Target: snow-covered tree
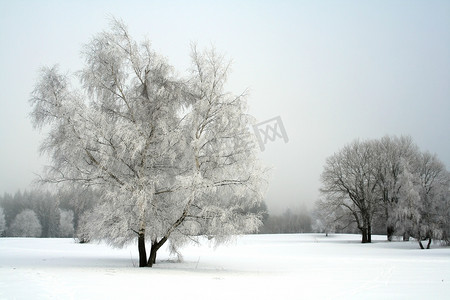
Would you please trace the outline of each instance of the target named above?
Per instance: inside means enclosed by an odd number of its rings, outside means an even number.
[[[5,216],[3,210],[3,209],[4,208],[0,207],[0,236],[2,236],[4,231],[6,230],[6,223]]]
[[[30,209],[34,211],[39,219],[42,229],[41,237],[55,237],[59,236],[59,218],[58,199],[54,194],[40,190],[30,190],[32,191],[16,192],[13,196],[6,194],[2,197],[0,197],[0,204],[4,209],[7,228],[11,224],[15,216],[16,216],[25,209]],[[11,235],[7,230],[6,235]]]
[[[24,195],[21,191],[17,191],[14,195],[6,193],[0,199],[0,204],[3,210],[5,216],[6,226],[8,230],[4,233],[7,237],[9,234],[9,228],[15,216],[25,209],[31,209],[32,207],[31,203],[26,203],[25,198],[24,200]]]
[[[81,90],[72,86],[68,76],[60,74],[57,67],[44,69],[33,93],[32,102],[32,122],[37,127],[49,126],[49,133],[42,145],[42,151],[50,155],[53,164],[47,170],[46,181],[56,183],[76,183],[96,190],[102,195],[99,203],[84,220],[89,223],[81,229],[92,239],[102,239],[119,248],[138,239],[139,266],[151,266],[155,263],[157,250],[169,240],[173,248],[181,246],[191,235],[206,234],[222,241],[232,234],[255,231],[260,224],[260,216],[242,212],[261,200],[262,171],[256,156],[256,144],[249,130],[252,120],[246,112],[245,95],[234,96],[224,90],[229,64],[213,51],[199,53],[194,46],[192,52],[192,70],[186,79],[178,78],[166,59],[154,52],[147,41],[139,44],[133,40],[122,23],[114,19],[111,30],[98,34],[84,48],[85,67],[76,74],[81,81]],[[147,260],[146,240],[151,242],[150,256]]]
[[[325,197],[321,206],[331,212],[335,212],[339,207],[351,213],[353,219],[362,232],[367,231],[369,242],[372,223],[385,224],[389,241],[395,232],[403,234],[406,239],[409,234],[418,239],[421,246],[421,240],[428,239],[430,244],[432,238],[445,239],[448,234],[448,209],[449,177],[448,172],[437,157],[426,152],[420,152],[418,148],[409,137],[392,137],[386,136],[380,139],[363,142],[356,141],[345,147],[327,160],[322,176],[322,193]]]
[[[417,179],[410,171],[410,167],[405,167],[399,177],[399,181],[400,187],[398,193],[398,199],[393,212],[393,218],[395,216],[397,232],[403,234],[404,240],[409,240],[409,236],[413,233],[418,231],[418,224],[420,223],[421,209],[422,205],[417,184]]]
[[[450,245],[450,186],[442,195],[441,200],[442,206],[440,210],[443,221],[442,228],[443,233],[442,235],[443,241],[447,243],[447,245]]]
[[[40,237],[42,232],[42,228],[38,218],[35,212],[29,209],[26,209],[17,215],[14,219],[10,227],[10,232],[12,236],[21,237]]]
[[[421,248],[423,249],[422,240],[428,240],[427,249],[429,248],[433,239],[445,239],[447,235],[446,230],[446,224],[448,224],[448,213],[447,209],[449,200],[446,196],[450,187],[450,176],[442,162],[436,156],[426,152],[419,154],[413,165],[407,164],[402,175],[402,186],[400,190],[399,202],[397,206],[397,214],[401,229],[407,234],[417,239]]]
[[[376,165],[376,169],[378,180],[377,192],[381,201],[382,211],[384,215],[383,221],[386,225],[387,240],[391,241],[395,230],[395,215],[394,211],[399,198],[398,194],[401,187],[401,182],[400,178],[404,170],[404,163],[412,163],[418,154],[418,148],[413,142],[411,137],[405,136],[398,137],[394,136],[385,136],[380,139],[374,141],[374,147],[373,151],[377,161]]]
[[[327,237],[329,233],[341,232],[350,230],[353,226],[354,222],[354,219],[351,212],[343,207],[339,205],[336,206],[337,203],[324,199],[320,199],[315,203],[315,208],[313,212],[313,221],[312,228],[313,232],[325,233]]]
[[[60,210],[60,223],[59,227],[60,231],[60,236],[63,237],[72,237],[74,233],[74,222],[73,224],[74,215],[73,211],[69,210]]]
[[[321,193],[325,198],[327,203],[332,207],[342,207],[350,212],[357,227],[361,231],[363,243],[371,242],[372,224],[375,212],[379,209],[376,191],[378,180],[376,172],[376,158],[373,152],[373,141],[363,141],[356,140],[339,151],[327,159],[321,176],[322,184]]]

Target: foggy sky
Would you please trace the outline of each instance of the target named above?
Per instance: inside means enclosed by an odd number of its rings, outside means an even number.
[[[165,55],[181,74],[189,67],[190,42],[196,42],[201,47],[213,45],[234,61],[227,89],[236,94],[250,88],[250,111],[260,122],[280,115],[289,138],[288,144],[280,139],[267,144],[261,156],[266,165],[273,168],[266,200],[272,212],[314,201],[318,197],[319,179],[326,158],[356,138],[378,138],[384,135],[410,135],[421,149],[436,153],[449,169],[450,160],[450,1],[331,1],[312,1],[219,1],[212,3],[204,1],[94,1],[0,1],[0,194],[30,188],[30,183],[46,162],[37,152],[42,135],[33,130],[28,116],[30,109],[28,102],[40,67],[59,64],[61,70],[75,71],[81,68],[80,49],[95,33],[108,28],[108,19],[112,16],[123,19],[135,39],[149,38],[155,50]]]

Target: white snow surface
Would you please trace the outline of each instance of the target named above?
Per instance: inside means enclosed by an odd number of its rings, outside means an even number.
[[[177,257],[170,254],[167,248],[162,248],[158,254],[157,264],[152,268],[137,268],[137,246],[121,249],[113,249],[103,244],[78,244],[71,239],[0,238],[0,299],[132,299],[136,297],[140,299],[348,299],[450,299],[450,248],[433,245],[431,250],[420,250],[416,242],[386,242],[384,236],[375,236],[373,244],[361,244],[359,235],[332,235],[328,237],[318,234],[294,234],[290,235],[250,235],[238,237],[228,244],[214,248],[210,241],[204,240],[199,244],[193,244],[182,249],[183,262],[177,261]]]

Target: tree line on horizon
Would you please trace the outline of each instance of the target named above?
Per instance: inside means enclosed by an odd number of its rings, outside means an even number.
[[[79,190],[63,191],[55,193],[38,189],[29,191],[18,191],[13,195],[6,193],[0,197],[0,236],[11,237],[40,237],[44,238],[65,237],[75,237],[81,216],[93,206],[98,196],[91,190]]]
[[[89,221],[87,217],[97,202],[99,197],[93,190],[67,190],[55,193],[39,190],[19,191],[12,195],[7,193],[0,197],[0,236],[9,237],[40,237],[45,238],[72,237],[81,242],[86,242],[90,240],[88,232]],[[304,233],[309,233],[312,229],[312,216],[305,206],[295,209],[288,208],[281,214],[268,213],[267,204],[264,201],[248,210],[262,216],[262,224],[256,233],[261,234]]]
[[[86,218],[98,201],[99,195],[89,188],[85,190],[67,190],[55,193],[40,190],[18,191],[13,195],[6,193],[0,197],[0,236],[9,237],[72,237],[83,243],[90,241],[88,226],[90,221]],[[305,205],[295,209],[287,208],[281,213],[269,213],[265,200],[248,210],[262,216],[262,224],[256,234],[318,233],[349,233],[353,234],[361,232],[352,212],[344,205],[337,205],[322,199],[317,201],[313,210],[309,210]],[[372,218],[371,234],[386,235],[388,240],[392,240],[395,235],[408,241],[410,236],[420,242],[420,238],[410,230],[419,228],[412,226],[412,222],[407,224],[410,229],[401,223],[405,215],[410,222],[415,217],[414,212],[418,213],[421,206],[417,203],[411,203],[406,207],[391,208],[391,217],[390,222],[386,222],[386,216],[380,209]],[[440,211],[441,218],[435,213],[426,215],[437,219],[432,223],[438,226],[433,237],[448,243],[449,219],[444,218],[449,215],[449,198],[445,198],[435,210]],[[413,213],[408,211],[414,207],[410,205],[415,205]],[[405,200],[397,199],[401,204]],[[419,201],[421,198],[411,198]]]

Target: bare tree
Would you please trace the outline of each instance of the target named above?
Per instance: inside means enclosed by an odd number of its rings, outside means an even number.
[[[35,127],[50,126],[50,130],[41,150],[51,156],[52,164],[45,175],[45,181],[53,183],[75,183],[98,190],[102,196],[98,204],[85,219],[89,222],[89,239],[102,239],[119,248],[138,239],[139,266],[151,266],[155,263],[157,250],[170,239],[174,247],[182,245],[190,235],[205,234],[216,236],[220,242],[231,234],[256,230],[260,224],[259,215],[242,213],[242,208],[261,201],[262,170],[256,157],[256,146],[248,128],[253,119],[245,113],[245,95],[234,96],[223,90],[230,64],[213,51],[199,53],[194,46],[192,52],[193,65],[190,76],[186,79],[177,78],[173,69],[163,57],[152,51],[148,42],[139,44],[132,39],[123,23],[113,20],[111,31],[99,33],[82,50],[87,65],[77,74],[82,84],[81,90],[72,87],[68,76],[60,74],[57,67],[43,70],[32,96],[32,120]],[[150,256],[147,260],[146,240],[151,242]]]
[[[361,142],[357,140],[344,148],[327,159],[323,172],[321,176],[322,184],[321,192],[324,196],[329,204],[335,207],[343,207],[349,211],[362,235],[362,243],[371,242],[372,224],[374,215],[378,208],[376,189],[378,184],[378,178],[376,172],[374,172],[376,165],[376,158],[373,149],[373,142],[369,141]]]

